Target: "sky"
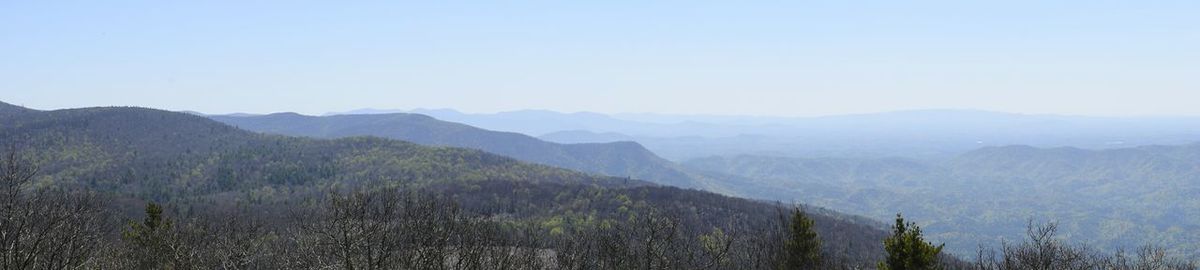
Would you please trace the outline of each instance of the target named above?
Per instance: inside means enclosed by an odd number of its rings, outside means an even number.
[[[1069,1],[565,1],[46,1],[0,1],[0,101],[41,109],[126,105],[215,113],[292,111],[312,114],[366,108],[396,109],[451,108],[472,113],[544,108],[565,112],[713,114],[807,116],[919,109],[973,109],[1009,112],[1115,116],[1200,114],[1200,1]]]

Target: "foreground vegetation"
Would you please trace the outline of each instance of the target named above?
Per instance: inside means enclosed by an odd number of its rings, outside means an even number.
[[[316,200],[288,204],[293,210],[282,219],[267,212],[265,207],[198,211],[192,216],[174,217],[158,203],[146,204],[143,219],[118,222],[109,217],[110,211],[96,193],[29,187],[37,168],[11,153],[0,164],[0,210],[0,269],[486,269],[862,269],[862,260],[830,253],[821,248],[822,240],[808,214],[795,209],[759,224],[730,222],[729,226],[701,230],[662,208],[636,207],[624,213],[623,219],[534,221],[472,212],[452,199],[435,194],[408,192],[394,188],[335,192]],[[1161,249],[1145,248],[1134,254],[1101,255],[1082,247],[1068,246],[1054,237],[1055,226],[1031,228],[1028,242],[1005,246],[1001,251],[980,251],[977,262],[967,263],[940,255],[941,247],[924,241],[920,228],[898,216],[891,235],[882,241],[888,256],[876,265],[879,269],[1196,269],[1195,264],[1167,258]]]
[[[2,234],[6,258],[0,262],[0,269],[61,269],[74,268],[117,269],[600,269],[770,269],[782,263],[786,220],[777,206],[700,192],[661,187],[637,187],[614,189],[585,185],[518,182],[499,180],[467,184],[428,185],[417,188],[373,186],[339,190],[331,188],[322,194],[298,195],[292,200],[231,206],[213,202],[172,205],[146,204],[140,217],[119,214],[133,204],[119,204],[117,195],[62,188],[35,187],[36,165],[12,154],[3,163],[4,194]],[[841,243],[867,243],[878,236],[869,228],[815,214],[809,219],[808,236],[820,231]],[[859,268],[878,257],[867,244],[865,249],[836,244],[815,249],[830,267]]]

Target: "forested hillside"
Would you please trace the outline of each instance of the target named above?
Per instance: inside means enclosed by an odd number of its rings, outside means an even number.
[[[1193,233],[1200,229],[1200,187],[1200,165],[1200,145],[1152,146],[1107,150],[1085,150],[1073,148],[1048,149],[1019,146],[983,148],[940,163],[898,159],[812,159],[748,156],[703,158],[685,162],[686,166],[743,176],[747,186],[758,187],[754,192],[758,197],[779,199],[796,198],[813,204],[883,219],[899,211],[924,223],[933,238],[947,243],[949,248],[959,254],[972,254],[979,245],[997,245],[999,237],[1011,240],[1023,237],[1026,233],[1022,228],[1029,222],[1057,222],[1062,233],[1075,241],[1106,250],[1133,249],[1143,244],[1161,245],[1177,256],[1200,257],[1200,235]]]
[[[276,134],[322,138],[340,138],[358,136],[374,136],[402,140],[425,145],[471,148],[511,157],[524,161],[618,177],[629,177],[677,187],[716,189],[708,180],[688,173],[676,164],[658,157],[635,142],[622,142],[583,144],[561,144],[548,142],[518,133],[490,131],[466,125],[438,120],[425,115],[400,113],[363,115],[306,116],[292,113],[279,113],[259,116],[210,116],[210,118],[241,128],[253,131]]]
[[[5,160],[26,161],[37,169],[26,182],[8,172],[20,166],[5,166],[6,183],[17,183],[17,189],[51,190],[18,196],[14,205],[26,205],[23,198],[79,208],[70,217],[90,217],[98,220],[79,230],[98,234],[102,260],[110,268],[128,268],[122,263],[192,265],[227,260],[222,250],[248,246],[223,246],[225,242],[262,245],[261,253],[280,252],[306,246],[303,240],[329,233],[307,225],[340,224],[339,211],[366,211],[412,198],[449,207],[423,210],[436,217],[445,211],[462,211],[445,217],[468,223],[460,233],[478,233],[498,240],[477,245],[510,246],[556,251],[555,263],[574,263],[573,269],[590,269],[589,265],[647,264],[675,268],[701,263],[717,268],[743,268],[756,262],[767,267],[783,222],[781,206],[698,191],[656,186],[636,179],[597,176],[528,163],[476,150],[424,146],[383,138],[308,139],[251,133],[198,116],[143,108],[109,107],[50,111],[6,110],[0,117],[0,144],[15,146],[20,154]],[[821,248],[831,262],[844,266],[870,266],[882,258],[884,232],[878,223],[819,209],[811,209],[816,231],[827,241]],[[244,258],[248,264],[274,268],[291,253]],[[171,257],[180,255],[197,256],[178,261],[141,261],[137,254]],[[142,202],[155,202],[165,207],[141,220]],[[635,250],[608,250],[606,246],[644,247],[654,258]],[[577,256],[610,261],[573,262],[564,256]],[[169,249],[143,249],[165,243],[176,245]],[[43,214],[67,213],[65,209],[48,208]],[[175,227],[161,225],[164,217],[174,220]],[[314,251],[303,258],[320,258],[326,254]],[[357,198],[377,198],[350,205],[337,202],[356,202]],[[714,244],[728,245],[729,249],[712,250]],[[96,201],[66,203],[94,196]],[[384,212],[380,218],[401,218]],[[92,216],[89,212],[116,214]]]
[[[522,163],[512,159],[475,150],[452,148],[431,148],[400,141],[375,138],[354,138],[339,140],[320,140],[255,134],[197,116],[140,108],[120,108],[114,107],[65,110],[0,116],[5,121],[0,133],[0,144],[36,149],[34,159],[43,164],[39,185],[75,185],[109,191],[118,191],[156,200],[185,196],[206,195],[230,191],[246,191],[275,185],[290,186],[337,183],[347,185],[365,181],[422,185],[437,181],[479,181],[491,179],[565,183],[572,182],[609,184],[641,181],[601,177],[543,166]]]

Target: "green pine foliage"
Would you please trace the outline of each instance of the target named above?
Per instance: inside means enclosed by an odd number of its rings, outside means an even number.
[[[821,241],[814,227],[814,221],[802,210],[798,208],[794,208],[791,213],[790,222],[787,223],[787,237],[784,244],[784,257],[782,269],[799,269],[806,270],[819,269],[822,265],[822,258]]]
[[[882,270],[933,270],[942,269],[939,256],[944,245],[934,245],[924,240],[920,227],[911,222],[906,223],[898,213],[892,235],[884,240],[884,247],[887,252],[886,260],[878,264],[878,268]]]
[[[130,249],[126,255],[137,269],[166,269],[174,258],[171,254],[172,245],[170,235],[174,225],[173,221],[164,217],[162,205],[153,203],[148,203],[145,208],[145,218],[140,222],[130,221],[128,226],[122,233],[122,238]]]

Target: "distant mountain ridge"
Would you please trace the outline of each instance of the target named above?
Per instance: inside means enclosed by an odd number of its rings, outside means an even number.
[[[360,136],[375,136],[403,140],[425,145],[462,147],[482,150],[531,162],[613,176],[641,179],[667,185],[692,188],[711,188],[711,185],[686,172],[679,166],[669,161],[662,159],[635,142],[590,143],[586,144],[562,144],[547,142],[519,133],[491,131],[457,123],[442,121],[426,115],[401,113],[354,115],[308,116],[292,113],[278,113],[261,116],[208,116],[212,119],[245,129],[265,133],[322,138],[338,138]]]
[[[462,123],[486,129],[530,134],[549,141],[563,143],[608,142],[619,140],[634,140],[662,157],[677,161],[716,155],[779,155],[795,157],[839,157],[866,158],[895,156],[932,160],[947,159],[980,147],[1011,145],[1028,145],[1040,147],[1076,147],[1090,149],[1105,149],[1145,145],[1189,143],[1200,137],[1200,117],[1104,117],[1009,113],[974,110],[918,110],[812,117],[777,117],[655,114],[604,114],[587,112],[565,113],[543,110],[528,110],[480,114],[443,109],[410,111],[429,115],[442,120]]]

